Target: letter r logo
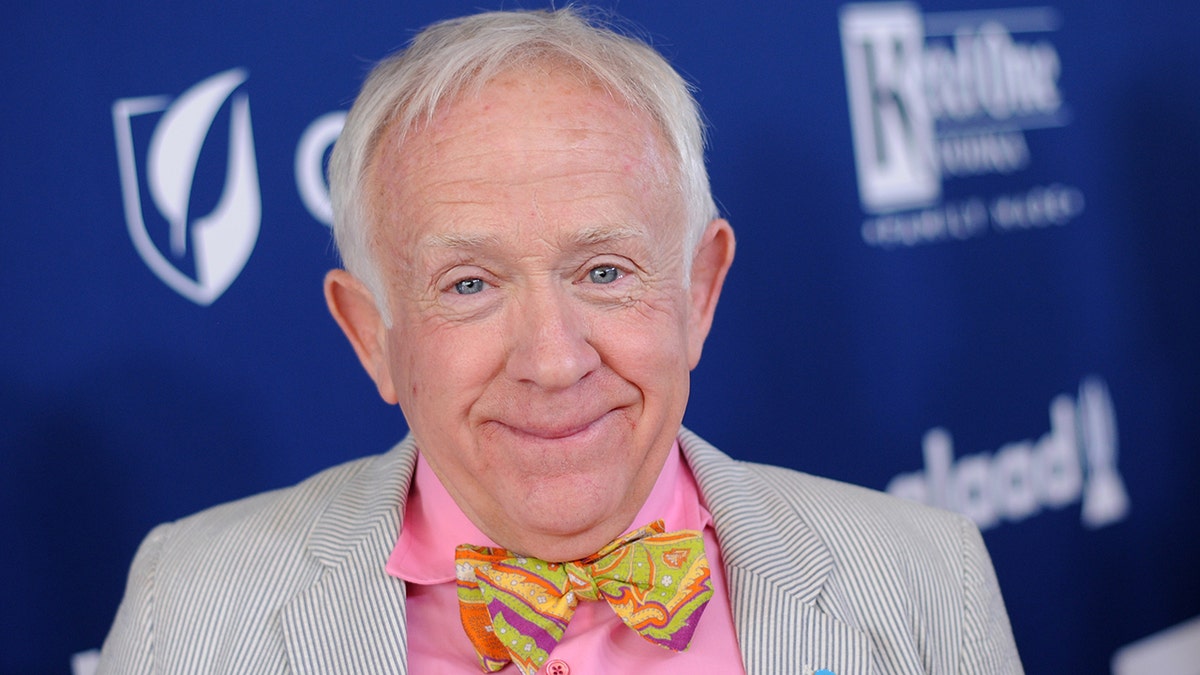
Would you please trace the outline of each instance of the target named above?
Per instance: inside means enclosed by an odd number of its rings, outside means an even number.
[[[840,11],[840,26],[860,196],[864,210],[875,214],[932,205],[941,196],[941,178],[936,156],[934,124],[926,103],[923,81],[924,30],[917,6],[908,3],[849,4]]]

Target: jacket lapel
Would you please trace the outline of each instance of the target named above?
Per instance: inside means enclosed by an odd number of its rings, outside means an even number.
[[[823,608],[826,585],[836,565],[831,553],[794,508],[765,486],[760,477],[745,464],[733,460],[684,428],[680,434],[681,446],[713,519],[726,571],[733,617],[747,674],[810,673],[825,669],[839,675],[870,672],[871,650],[868,637]],[[407,645],[403,582],[386,574],[383,567],[396,541],[417,455],[411,435],[389,452],[370,461],[333,498],[309,537],[308,552],[326,570],[279,613],[289,663],[296,674],[382,672],[407,674]]]
[[[398,535],[405,501],[416,462],[415,444],[410,436],[388,453],[365,463],[361,471],[335,494],[309,536],[308,552],[325,571],[280,612],[280,621],[290,665],[295,673],[406,673],[407,648],[403,582],[386,574],[384,567]]]
[[[680,433],[681,446],[714,521],[729,588],[731,608],[747,675],[771,673],[811,673],[825,669],[837,675],[852,675],[871,671],[871,647],[867,635],[830,613],[826,587],[836,567],[832,554],[794,505],[787,503],[778,492],[770,490],[753,466],[734,461],[685,428]]]

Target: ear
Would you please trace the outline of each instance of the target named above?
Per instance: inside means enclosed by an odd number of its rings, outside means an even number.
[[[362,282],[345,270],[335,269],[327,273],[324,282],[324,292],[329,311],[351,344],[361,364],[374,381],[381,397],[390,404],[398,403],[395,387],[391,377],[386,341],[387,327],[378,309],[373,295]]]
[[[711,327],[716,307],[726,275],[733,261],[736,245],[732,227],[725,219],[715,219],[707,227],[696,250],[691,273],[688,354],[690,368],[695,368],[699,361],[704,343]]]

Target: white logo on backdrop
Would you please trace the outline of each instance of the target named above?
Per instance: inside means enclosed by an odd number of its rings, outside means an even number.
[[[954,459],[951,432],[939,427],[926,432],[922,441],[925,471],[898,475],[887,486],[888,493],[966,514],[983,530],[1005,521],[1017,522],[1035,515],[1045,508],[1057,509],[1081,501],[1081,520],[1088,528],[1097,528],[1123,520],[1129,510],[1129,498],[1117,466],[1118,440],[1115,410],[1106,384],[1095,376],[1082,381],[1076,399],[1065,394],[1055,397],[1049,407],[1050,430],[1036,441],[1029,439],[1005,444],[994,453],[979,453]]]
[[[294,163],[294,172],[298,190],[302,201],[306,208],[315,219],[328,226],[332,224],[333,218],[329,187],[326,180],[325,167],[326,157],[340,134],[344,125],[347,113],[340,111],[334,111],[323,115],[312,122],[305,130],[297,146]]]
[[[1166,629],[1121,648],[1115,653],[1111,661],[1112,675],[1143,675],[1147,673],[1163,673],[1184,674],[1197,672],[1198,655],[1200,657],[1200,615],[1189,620]]]
[[[168,96],[156,96],[119,99],[112,106],[127,226],[136,249],[153,272],[172,289],[199,305],[209,305],[224,293],[241,272],[257,241],[261,219],[261,199],[247,97],[244,93],[231,96],[248,76],[243,69],[231,69],[203,80],[172,101]],[[214,209],[204,216],[192,217],[190,208],[198,161],[215,119],[225,102],[231,99],[227,163],[223,191]],[[132,120],[138,116],[161,112],[144,154],[144,180],[153,204],[165,226],[169,252],[165,254],[155,242],[148,227],[142,194],[143,177],[139,165]],[[194,277],[180,270],[180,263],[189,260],[194,267]]]
[[[1082,191],[1059,183],[1021,187],[1008,193],[943,200],[943,189],[947,180],[971,176],[1012,174],[1029,167],[1031,158],[1026,132],[1066,126],[1070,118],[1059,87],[1061,64],[1057,49],[1045,36],[1058,30],[1060,19],[1052,8],[1032,8],[923,14],[913,2],[851,4],[841,8],[840,26],[860,199],[865,212],[872,215],[861,226],[864,242],[878,246],[906,246],[980,236],[990,229],[1006,232],[1068,223],[1084,211]],[[1022,42],[1014,34],[1036,36]]]

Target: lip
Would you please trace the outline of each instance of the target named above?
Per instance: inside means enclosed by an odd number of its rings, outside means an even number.
[[[496,423],[516,436],[532,440],[554,441],[571,439],[585,435],[598,427],[600,423],[610,415],[613,411],[608,411],[584,422],[553,423],[523,422],[496,420]]]

